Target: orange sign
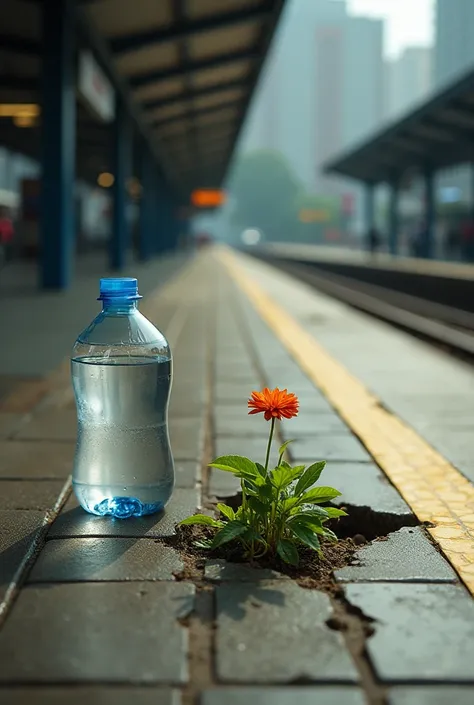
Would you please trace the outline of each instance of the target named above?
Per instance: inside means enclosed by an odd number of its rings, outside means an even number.
[[[324,209],[301,209],[298,214],[299,221],[303,223],[326,222],[330,220],[330,214],[328,210]]]
[[[227,201],[227,195],[223,190],[217,189],[199,189],[192,192],[191,197],[191,204],[198,208],[213,208],[221,206]]]

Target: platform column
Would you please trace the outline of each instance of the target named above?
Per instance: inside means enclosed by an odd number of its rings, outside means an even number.
[[[399,178],[392,178],[390,185],[389,218],[388,246],[390,254],[394,255],[398,254],[399,222]]]
[[[127,215],[128,198],[127,181],[130,177],[131,173],[132,147],[132,133],[130,121],[120,98],[117,98],[113,140],[113,163],[114,167],[113,202],[113,220],[110,244],[110,268],[119,271],[125,266],[130,237]]]
[[[375,185],[371,182],[367,182],[365,185],[365,191],[364,195],[365,199],[365,210],[364,214],[365,218],[365,232],[367,233],[374,227],[375,223],[375,217],[374,219],[375,211],[374,205],[375,199]]]
[[[146,261],[152,256],[154,249],[154,239],[156,235],[154,212],[155,205],[154,204],[155,195],[153,167],[153,160],[147,144],[144,141],[141,146],[141,177],[142,187],[140,207],[139,240],[139,256],[142,261]]]
[[[43,67],[42,104],[42,163],[40,219],[41,271],[40,281],[42,286],[49,289],[64,289],[69,286],[72,276],[75,241],[74,184],[75,178],[76,124],[76,105],[74,63],[75,42],[74,37],[74,3],[69,0],[44,0],[42,5]]]
[[[421,252],[421,256],[425,258],[431,258],[433,255],[433,250],[434,232],[436,220],[435,205],[435,182],[433,169],[427,166],[424,171],[425,199],[425,217]]]

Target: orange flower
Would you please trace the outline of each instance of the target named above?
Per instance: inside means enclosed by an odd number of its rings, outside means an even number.
[[[264,413],[264,417],[267,421],[276,418],[280,420],[284,417],[290,419],[298,414],[299,404],[298,398],[292,393],[288,393],[286,389],[282,390],[278,388],[271,390],[264,388],[261,392],[253,391],[248,402],[249,414]]]

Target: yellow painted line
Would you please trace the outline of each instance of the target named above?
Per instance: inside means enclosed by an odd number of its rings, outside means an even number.
[[[323,392],[352,430],[357,435],[421,522],[428,522],[434,524],[428,530],[471,593],[474,595],[474,486],[454,467],[411,428],[398,418],[381,407],[379,400],[356,378],[327,352],[291,315],[271,298],[247,272],[239,257],[227,250],[222,250],[217,254],[232,276],[260,314],[308,376]]]

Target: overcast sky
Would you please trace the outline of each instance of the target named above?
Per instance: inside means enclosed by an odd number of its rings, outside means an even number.
[[[385,54],[390,57],[396,56],[408,45],[431,45],[433,41],[434,19],[434,0],[347,0],[347,5],[351,13],[382,18],[386,20],[385,49]]]

